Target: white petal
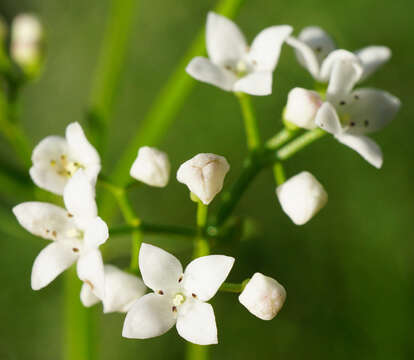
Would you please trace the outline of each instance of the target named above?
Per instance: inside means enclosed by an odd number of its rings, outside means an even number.
[[[342,132],[341,124],[337,113],[335,109],[329,102],[325,102],[318,111],[316,115],[315,122],[317,126],[326,131],[333,134],[338,134]]]
[[[273,72],[277,64],[283,44],[292,31],[292,27],[287,25],[282,25],[280,26],[273,26],[265,29],[258,34],[253,41],[248,55],[251,61],[256,64],[257,71],[262,71]]]
[[[303,42],[311,48],[314,52],[320,65],[324,59],[337,47],[331,37],[322,29],[316,26],[310,26],[303,29],[299,34],[298,39]],[[301,58],[299,56],[298,60],[301,62]]]
[[[317,92],[308,90],[301,88],[294,88],[289,92],[288,96],[288,100],[285,108],[284,115],[284,119],[297,126],[308,129],[312,129],[316,127],[315,120],[316,114],[323,102],[320,96]]]
[[[381,129],[391,121],[395,116],[399,109],[401,104],[398,98],[395,97],[387,92],[379,90],[366,88],[358,89],[352,93],[347,103],[346,109],[344,109],[353,125],[347,132],[349,133],[358,134],[373,132]]]
[[[78,122],[75,122],[68,125],[66,129],[66,138],[70,148],[70,152],[72,156],[76,158],[79,162],[87,168],[90,166],[94,166],[96,173],[89,175],[94,175],[93,178],[89,178],[93,181],[97,179],[96,178],[100,170],[100,158],[98,153],[94,147],[90,144],[86,137],[82,128]]]
[[[216,86],[226,91],[231,91],[235,82],[237,78],[235,74],[228,70],[212,63],[209,59],[202,57],[194,57],[188,65],[186,69],[187,73],[197,80]]]
[[[49,136],[42,140],[33,150],[32,157],[33,166],[30,170],[30,175],[34,183],[41,188],[59,195],[62,194],[68,178],[65,176],[59,175],[53,163],[58,162],[61,156],[68,153],[68,146],[67,142],[64,138],[57,136]]]
[[[390,59],[391,55],[391,51],[388,47],[382,46],[369,46],[359,50],[355,52],[356,54],[362,62],[364,71],[361,80],[364,80]]]
[[[160,248],[144,243],[141,246],[139,254],[139,265],[144,284],[156,292],[160,290],[165,292],[171,289],[178,288],[179,279],[183,272],[182,266],[178,259],[174,256]]]
[[[152,293],[144,296],[137,300],[131,307],[126,316],[123,328],[122,336],[126,338],[146,339],[162,335],[172,328],[176,322],[175,315],[173,311],[169,300],[166,296],[158,295]]]
[[[354,86],[359,80],[361,76],[362,72],[362,68],[360,64],[352,60],[339,60],[334,64],[328,87],[326,97],[327,100],[333,103],[339,103],[347,98]]]
[[[320,73],[320,81],[325,82],[330,81],[335,64],[339,61],[349,61],[354,64],[354,68],[355,67],[359,66],[357,70],[358,70],[358,81],[362,75],[363,70],[362,68],[362,64],[359,58],[353,53],[342,49],[338,49],[330,53],[326,59],[322,62]]]
[[[89,284],[85,283],[84,282],[81,288],[80,297],[82,304],[86,307],[90,307],[100,302],[100,300],[93,292]]]
[[[320,182],[310,173],[306,171],[304,171],[290,178],[276,189],[276,193],[283,210],[291,219],[296,225],[303,225],[313,218],[326,204],[328,200],[328,195]]]
[[[297,59],[302,66],[305,67],[316,80],[319,80],[319,62],[314,50],[304,42],[292,37],[288,37],[286,41],[288,45],[292,46],[295,50]]]
[[[80,227],[84,228],[88,222],[97,216],[97,206],[95,200],[95,189],[85,174],[83,170],[78,170],[70,179],[66,187],[65,187],[63,196],[66,208],[70,213],[74,215],[76,221]]]
[[[104,270],[102,256],[99,250],[95,249],[96,250],[90,250],[85,253],[81,253],[81,254],[77,263],[77,269],[78,277],[84,282],[89,285],[96,296],[101,299],[104,298],[105,290],[104,274]]]
[[[223,66],[237,63],[247,52],[247,44],[243,34],[235,23],[223,16],[210,11],[207,18],[206,35],[206,45],[208,54],[213,63]]]
[[[31,285],[33,290],[38,290],[46,286],[65,270],[69,268],[74,263],[79,256],[71,250],[71,248],[60,242],[54,242],[43,249],[36,258],[32,268]]]
[[[218,344],[217,334],[217,330],[213,308],[210,304],[195,300],[189,299],[180,307],[177,319],[177,330],[180,336],[190,342],[200,345]]]
[[[272,78],[273,76],[271,72],[253,72],[243,77],[235,82],[233,90],[236,92],[243,92],[252,95],[261,96],[270,95],[272,92]]]
[[[96,217],[96,218],[89,222],[85,230],[84,237],[84,241],[86,249],[91,249],[96,248],[105,243],[109,236],[108,226],[100,217]]]
[[[372,165],[377,168],[381,168],[383,161],[383,157],[382,152],[379,146],[371,139],[362,135],[358,135],[343,134],[336,136],[337,140],[347,146],[359,153],[362,157]]]
[[[25,202],[14,207],[13,212],[22,227],[23,227],[28,231],[33,234],[49,240],[61,240],[65,238],[67,233],[75,227],[74,222],[66,210],[58,206],[52,204],[39,202]]]
[[[158,187],[164,187],[168,184],[170,172],[170,163],[167,154],[155,148],[144,146],[139,149],[138,155],[131,168],[130,172],[130,176],[148,185]]]
[[[207,301],[213,297],[227,277],[234,263],[235,258],[222,255],[210,255],[195,259],[185,269],[183,281],[183,287],[188,296],[195,294],[197,298],[203,301]]]
[[[105,265],[104,269],[105,273],[105,296],[103,301],[104,313],[117,312],[127,312],[134,302],[145,294],[146,288],[141,279],[136,276],[123,271],[112,265]]]

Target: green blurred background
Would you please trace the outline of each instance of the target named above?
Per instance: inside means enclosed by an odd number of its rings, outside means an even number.
[[[386,89],[402,99],[403,107],[395,121],[382,132],[374,135],[384,150],[384,167],[378,172],[355,153],[327,137],[296,156],[285,165],[289,175],[305,170],[311,171],[325,186],[329,194],[329,203],[321,213],[305,226],[297,227],[283,214],[274,194],[274,183],[270,170],[261,174],[236,209],[236,213],[254,218],[259,232],[253,240],[244,242],[237,248],[224,247],[219,251],[236,256],[237,260],[229,281],[240,281],[258,271],[276,278],[287,288],[288,298],[283,310],[273,321],[265,322],[254,317],[239,304],[235,295],[222,293],[213,300],[219,331],[219,345],[211,347],[212,359],[402,359],[412,359],[414,355],[414,249],[413,238],[414,190],[413,147],[414,111],[412,106],[414,68],[412,61],[414,50],[413,2],[408,0],[288,1],[246,0],[236,19],[250,40],[262,28],[276,24],[291,24],[298,31],[306,25],[320,25],[333,35],[340,47],[352,50],[373,44],[387,45],[393,49],[393,59],[370,79],[368,85]],[[63,134],[65,126],[72,121],[83,121],[110,2],[106,0],[1,0],[0,11],[8,20],[20,12],[35,12],[40,16],[48,31],[48,59],[44,74],[40,80],[26,88],[24,94],[23,124],[35,142],[50,134]],[[140,0],[132,38],[119,90],[109,146],[105,155],[104,172],[109,173],[131,135],[137,128],[158,91],[202,24],[214,1],[192,1]],[[10,215],[11,207],[23,199],[20,193],[1,198],[0,239],[0,359],[56,360],[61,358],[63,283],[61,278],[39,293],[30,290],[30,273],[34,257],[47,242],[28,235]],[[226,156],[232,166],[227,185],[237,177],[246,152],[240,112],[235,97],[206,84],[198,84],[159,147],[169,153],[174,172],[179,164],[200,152],[212,152]],[[123,314],[98,315],[100,331],[100,359],[183,359],[185,342],[173,330],[160,338],[143,341],[126,340],[121,337]],[[169,186],[161,190],[142,186],[132,193],[136,209],[145,221],[194,224],[194,208],[183,185],[176,183],[174,176]],[[297,64],[291,49],[285,46],[276,74],[273,95],[254,99],[263,137],[269,137],[281,128],[280,113],[288,91],[295,86],[310,87],[314,84],[308,73]],[[189,260],[191,250],[185,241],[155,237],[147,240],[173,251],[183,260]],[[127,263],[128,239],[111,239],[110,254],[119,265]],[[3,140],[0,145],[2,159],[14,159]]]

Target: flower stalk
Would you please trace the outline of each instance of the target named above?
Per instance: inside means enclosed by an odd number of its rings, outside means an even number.
[[[256,118],[252,104],[250,96],[244,93],[239,92],[235,93],[239,101],[244,121],[245,132],[247,141],[247,144],[249,151],[253,151],[257,150],[260,146],[260,137]]]

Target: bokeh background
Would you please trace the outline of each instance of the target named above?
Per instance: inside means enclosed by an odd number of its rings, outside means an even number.
[[[212,359],[389,359],[412,359],[414,355],[414,253],[413,232],[414,198],[413,93],[414,3],[408,0],[288,1],[246,0],[236,19],[250,40],[262,28],[276,24],[292,24],[297,32],[306,25],[320,25],[333,35],[340,47],[353,50],[372,44],[382,44],[393,48],[393,59],[368,81],[368,85],[385,89],[401,98],[403,106],[396,120],[380,133],[373,135],[385,151],[384,166],[379,172],[360,158],[356,153],[326,137],[289,161],[286,166],[289,176],[305,169],[311,171],[325,186],[329,194],[329,203],[321,213],[305,226],[297,227],[283,214],[274,194],[274,182],[270,171],[261,173],[236,210],[236,214],[254,218],[257,231],[254,238],[235,247],[224,246],[220,251],[237,256],[237,262],[228,280],[238,282],[258,271],[277,278],[287,288],[288,299],[282,312],[272,322],[264,322],[251,315],[239,304],[234,294],[222,293],[214,299],[220,344],[211,348]],[[34,143],[50,134],[63,134],[65,126],[72,121],[83,121],[110,2],[106,0],[1,0],[0,12],[8,19],[21,12],[36,12],[42,19],[48,31],[48,61],[42,78],[25,89],[23,97],[23,123]],[[141,0],[119,90],[108,150],[105,154],[104,172],[109,174],[128,140],[136,130],[155,96],[203,23],[213,1],[191,1]],[[61,358],[63,319],[61,312],[63,297],[63,281],[59,279],[40,292],[30,290],[30,271],[35,256],[47,242],[29,235],[19,227],[10,213],[11,207],[21,200],[21,194],[10,194],[1,198],[0,227],[0,359],[56,360]],[[226,156],[232,166],[226,185],[231,184],[237,176],[246,152],[240,112],[235,97],[205,84],[198,83],[160,147],[169,153],[175,171],[179,164],[200,152],[213,152]],[[183,359],[185,342],[173,330],[160,338],[143,341],[124,340],[121,336],[123,314],[97,315],[100,329],[99,359]],[[169,186],[162,190],[142,186],[132,192],[135,207],[145,221],[194,224],[194,206],[188,199],[187,189],[173,178]],[[280,113],[289,89],[295,86],[311,87],[314,81],[296,62],[292,50],[285,45],[276,74],[272,96],[254,99],[263,137],[269,137],[281,128]],[[184,261],[189,259],[191,251],[186,241],[155,237],[147,240],[173,251]],[[128,239],[111,239],[111,260],[119,264],[127,264]],[[2,140],[0,157],[14,163],[13,155]]]

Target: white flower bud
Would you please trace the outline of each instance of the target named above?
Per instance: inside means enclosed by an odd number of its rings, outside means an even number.
[[[28,14],[21,14],[14,18],[11,29],[11,55],[15,62],[22,67],[24,71],[31,74],[38,71],[41,63],[43,52],[42,44],[43,38],[43,29],[42,25],[36,16]]]
[[[190,191],[196,195],[207,206],[222,189],[225,176],[229,170],[230,166],[225,158],[221,156],[209,153],[202,153],[195,156],[181,165],[177,173],[177,180],[182,183],[187,185]]]
[[[148,185],[156,187],[164,187],[168,184],[170,172],[170,163],[167,154],[154,148],[146,147],[148,146],[139,148],[138,155],[131,168],[130,172],[130,176]]]
[[[288,95],[288,99],[284,114],[284,120],[294,124],[299,127],[307,129],[311,129],[316,128],[315,119],[316,114],[323,102],[321,98],[317,92],[311,91],[301,88],[295,88],[290,91]]]
[[[286,289],[274,279],[266,276],[260,273],[255,273],[242,292],[239,296],[240,303],[244,306],[254,315],[263,320],[270,320],[274,318],[283,306],[286,298]]]
[[[326,205],[328,198],[327,193],[323,187],[313,175],[307,171],[303,171],[287,180],[285,183],[277,187],[276,192],[282,208],[285,213],[289,216],[296,225],[302,225],[309,221],[316,213]]]

